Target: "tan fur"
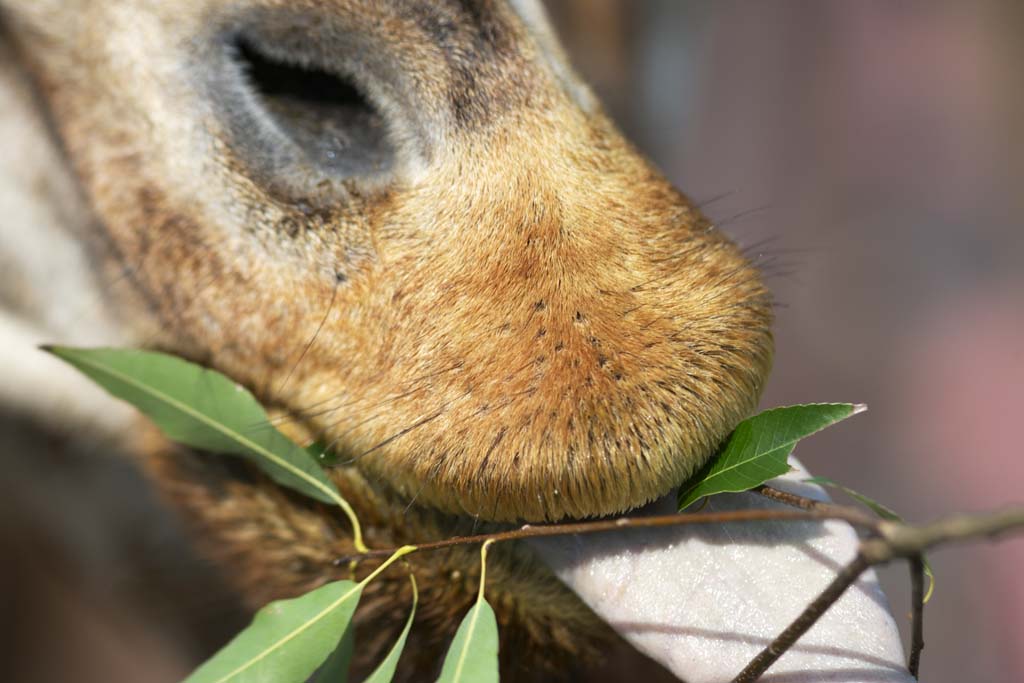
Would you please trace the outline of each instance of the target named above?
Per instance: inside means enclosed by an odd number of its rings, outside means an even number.
[[[34,75],[67,153],[115,256],[96,266],[117,281],[106,290],[130,324],[120,330],[123,339],[181,353],[228,373],[355,464],[335,476],[371,523],[373,544],[420,541],[450,533],[468,519],[544,521],[620,512],[664,495],[702,464],[722,437],[756,405],[771,359],[770,306],[759,276],[742,254],[625,142],[572,73],[534,6],[520,12],[499,2],[427,3],[401,1],[248,2],[109,0],[0,0],[11,37]],[[302,177],[281,178],[253,163],[211,104],[204,69],[219,28],[241,22],[284,52],[293,37],[302,36],[299,61],[323,60],[357,82],[386,118],[396,164],[380,178],[306,186]],[[255,601],[296,592],[325,579],[324,564],[348,548],[346,532],[319,509],[275,491],[258,477],[236,480],[212,467],[163,455],[150,460],[158,479],[206,530],[218,555],[237,568]],[[514,549],[501,561],[494,579],[510,633],[580,651],[589,638],[568,631],[602,632],[593,617],[542,569]],[[449,633],[451,617],[469,601],[473,558],[458,554],[415,560],[442,611],[431,623],[429,639]],[[369,599],[377,613],[397,615],[391,583]],[[335,33],[357,44],[367,64],[347,56]]]
[[[334,560],[354,552],[346,520],[333,509],[315,505],[232,462],[214,462],[177,449],[150,451],[144,467],[159,480],[168,499],[188,509],[202,549],[232,569],[231,579],[253,610],[271,600],[295,596],[335,579],[350,578],[347,568],[334,566]],[[502,657],[503,680],[572,680],[579,666],[595,662],[616,636],[522,545],[496,546],[489,562],[487,595],[499,618],[500,651],[513,656]],[[409,559],[420,590],[420,605],[400,672],[401,680],[418,681],[430,678],[459,621],[475,600],[479,577],[479,548],[461,547],[448,551],[415,555]],[[411,507],[391,493],[377,490],[352,468],[342,468],[334,478],[345,498],[357,504],[372,547],[389,547],[487,530],[464,518],[449,517],[418,506]],[[360,601],[357,667],[367,672],[380,661],[404,624],[412,598],[407,574],[396,567],[368,585]],[[364,562],[356,576],[365,576],[374,566]]]

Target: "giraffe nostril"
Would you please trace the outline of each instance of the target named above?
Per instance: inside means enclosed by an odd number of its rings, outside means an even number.
[[[332,174],[344,177],[381,174],[389,170],[393,162],[394,151],[388,139],[388,131],[383,117],[354,82],[337,74],[306,64],[276,58],[245,39],[235,41],[235,56],[249,85],[254,91],[254,99],[263,109],[268,119],[299,149],[310,163]]]
[[[216,116],[218,133],[248,176],[277,197],[311,207],[332,206],[351,191],[371,192],[393,181],[400,161],[394,140],[396,123],[373,95],[374,77],[358,62],[358,50],[347,50],[343,41],[327,57],[294,44],[298,30],[265,34],[253,25],[231,26],[219,32],[213,61],[197,56],[195,66]]]

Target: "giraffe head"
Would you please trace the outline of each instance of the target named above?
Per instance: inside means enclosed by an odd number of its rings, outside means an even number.
[[[698,468],[732,427],[754,407],[771,363],[770,301],[756,271],[737,248],[625,141],[568,65],[538,7],[529,2],[373,0],[101,1],[4,0],[13,36],[36,76],[68,153],[131,295],[133,327],[147,328],[146,342],[205,361],[246,384],[372,477],[417,503],[489,520],[551,520],[621,512],[662,495]]]

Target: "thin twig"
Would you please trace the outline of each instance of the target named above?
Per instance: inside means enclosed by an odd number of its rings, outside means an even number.
[[[752,683],[758,680],[772,664],[797,642],[800,637],[813,625],[870,566],[870,559],[859,553],[854,560],[844,567],[824,591],[780,634],[765,648],[733,679],[733,683]]]
[[[862,515],[858,510],[835,506],[835,509],[817,510],[758,509],[686,514],[679,513],[659,516],[624,518],[560,524],[540,525],[525,525],[517,529],[492,533],[458,537],[417,545],[416,552],[435,550],[460,545],[476,544],[488,541],[498,542],[529,538],[602,532],[632,528],[644,528],[765,521],[816,521],[832,519],[840,519],[858,526],[866,526],[873,531],[878,525],[877,520]],[[339,558],[334,561],[334,565],[342,565],[351,561],[390,556],[396,549],[376,549]]]
[[[773,488],[762,484],[750,491],[772,500],[800,509],[831,513],[842,511],[844,520],[866,529],[869,529],[877,533],[878,526],[881,520],[856,508],[821,501]],[[855,514],[859,518],[856,523],[851,521]]]
[[[927,525],[917,526],[888,521],[879,524],[882,535],[895,557],[910,557],[921,554],[927,549],[939,544],[988,538],[995,539],[1009,532],[1024,528],[1024,506],[987,513],[952,516]]]
[[[780,635],[748,664],[732,683],[753,683],[807,631],[867,568],[885,564],[897,558],[905,558],[922,561],[922,553],[929,548],[940,544],[984,538],[995,538],[1011,531],[1024,529],[1024,506],[986,514],[950,517],[928,525],[918,526],[885,520],[878,524],[879,536],[862,540],[856,559],[845,567],[833,581]],[[923,647],[923,639],[912,643],[911,658],[918,644]],[[915,588],[915,603],[923,602],[923,595],[918,595]],[[918,661],[911,663],[919,668],[920,649],[917,650]]]
[[[912,590],[912,628],[910,652],[908,660],[908,670],[915,679],[919,679],[919,672],[921,653],[924,647],[923,631],[924,585],[925,566],[923,555],[915,555],[910,558],[909,562]]]

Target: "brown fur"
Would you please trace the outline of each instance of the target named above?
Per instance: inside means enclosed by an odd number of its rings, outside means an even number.
[[[474,519],[543,521],[621,512],[663,495],[701,465],[722,437],[754,407],[771,362],[770,303],[757,273],[736,248],[621,137],[543,34],[503,3],[330,0],[320,2],[96,1],[0,0],[19,50],[29,65],[104,233],[96,236],[109,254],[102,266],[118,276],[107,292],[127,321],[125,338],[193,357],[247,384],[302,430],[331,444],[345,463],[334,476],[368,523],[370,544],[384,546],[443,537]],[[255,158],[208,100],[223,86],[202,69],[224,31],[240,26],[267,51],[344,74],[362,88],[386,121],[395,159],[392,169],[371,178],[312,184],[313,171],[281,175]],[[323,568],[349,549],[347,531],[334,515],[274,489],[261,479],[182,454],[171,456],[162,445],[148,462],[161,486],[206,530],[206,545],[236,571],[252,602],[298,592],[331,577]],[[590,613],[520,548],[498,552],[493,587],[508,642],[549,643],[550,652],[580,653],[604,630]],[[413,560],[425,593],[419,651],[431,658],[471,598],[475,553],[458,551]],[[403,578],[397,573],[366,597],[369,614],[396,625],[407,596]]]
[[[350,578],[347,567],[334,567],[333,560],[354,552],[346,520],[334,509],[316,505],[289,493],[238,463],[215,461],[173,449],[148,456],[145,467],[161,482],[165,495],[188,510],[202,550],[232,567],[234,584],[253,610],[273,599],[298,595],[333,579]],[[496,546],[489,562],[487,595],[500,620],[501,652],[521,655],[502,658],[503,680],[571,680],[580,665],[598,660],[601,648],[615,642],[615,634],[538,562],[525,546]],[[420,590],[420,605],[400,673],[402,680],[417,681],[435,678],[440,658],[461,617],[472,606],[479,580],[479,548],[461,548],[412,556],[409,560]],[[377,490],[352,468],[342,468],[334,478],[344,496],[358,505],[369,545],[388,547],[486,530],[467,519],[446,516],[419,506],[410,507],[395,495]],[[411,602],[410,583],[402,569],[393,569],[369,584],[360,601],[358,667],[366,672],[382,658],[405,622]],[[363,577],[374,565],[365,562],[356,575]]]

